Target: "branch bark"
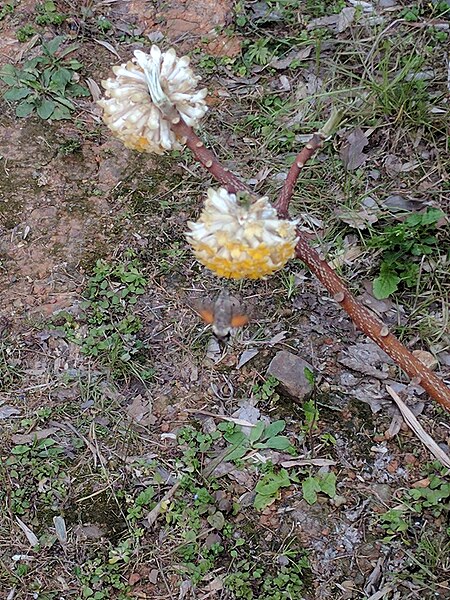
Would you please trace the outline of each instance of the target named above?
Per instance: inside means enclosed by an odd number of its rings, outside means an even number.
[[[174,124],[172,120],[172,129],[179,139],[185,140],[186,145],[191,150],[195,157],[211,174],[215,179],[231,193],[236,193],[240,191],[252,192],[249,187],[228,169],[223,167],[219,162],[216,156],[209,149],[205,147],[203,143],[193,130],[182,119],[178,122]]]
[[[296,256],[303,261],[349,315],[356,326],[382,348],[408,376],[422,386],[430,396],[450,412],[450,389],[428,368],[415,357],[388,329],[372,312],[355,299],[339,277],[328,264],[309,244],[302,232],[298,231],[298,242],[296,248]],[[173,125],[173,129],[180,138],[186,139],[186,144],[191,150],[196,158],[213,176],[221,184],[231,193],[246,191],[252,193],[248,186],[238,179],[236,175],[221,166],[217,158],[210,150],[206,148],[190,127],[182,121]],[[327,124],[322,130],[316,133],[297,156],[290,169],[282,190],[275,205],[280,218],[288,218],[288,208],[297,179],[304,165],[323,144],[324,140],[328,137],[330,128]],[[334,122],[331,116],[329,123]]]
[[[355,299],[345,286],[340,278],[309,244],[304,235],[299,232],[299,240],[296,247],[296,256],[302,260],[316,276],[348,314],[356,326],[382,348],[410,378],[414,380],[426,390],[431,397],[442,405],[446,410],[450,411],[450,389],[427,367],[412,354],[394,335],[390,333],[388,327],[369,310]]]
[[[277,201],[274,205],[280,218],[289,218],[288,210],[293,191],[299,175],[305,164],[317,151],[323,144],[325,137],[321,132],[316,132],[295,159],[289,171],[286,179]]]

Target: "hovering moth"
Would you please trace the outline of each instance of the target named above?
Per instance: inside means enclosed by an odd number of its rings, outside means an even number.
[[[232,296],[224,289],[219,294],[215,301],[206,301],[199,304],[195,309],[203,320],[205,322],[211,325],[212,330],[216,338],[220,341],[226,343],[229,339],[233,329],[242,327],[249,322],[249,318],[238,299]]]

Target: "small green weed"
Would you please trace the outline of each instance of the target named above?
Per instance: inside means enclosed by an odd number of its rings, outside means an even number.
[[[420,267],[420,259],[424,256],[437,252],[436,223],[443,217],[444,213],[438,209],[430,208],[424,213],[414,213],[409,216],[401,223],[391,226],[386,226],[381,233],[372,237],[368,243],[369,247],[383,250],[379,276],[373,281],[373,289],[375,297],[379,299],[387,298],[396,291],[401,283],[409,288],[416,285]]]
[[[287,150],[291,150],[295,141],[295,128],[285,128],[282,123],[284,118],[288,116],[292,108],[290,103],[275,95],[267,95],[258,104],[257,111],[244,117],[243,130],[250,128],[251,132],[263,137],[268,148],[275,151]]]
[[[262,401],[268,401],[275,402],[280,399],[276,389],[280,382],[274,377],[270,375],[265,379],[263,383],[258,383],[252,386],[252,395],[254,399]]]
[[[278,472],[270,471],[263,475],[263,476],[255,487],[256,494],[253,505],[256,509],[261,510],[272,503],[279,498],[281,489],[285,487],[290,487],[292,482],[298,482],[297,478],[291,474],[286,469],[282,469]]]
[[[141,320],[133,313],[133,307],[144,292],[147,282],[140,270],[139,262],[130,253],[123,263],[110,264],[103,260],[98,260],[95,266],[93,276],[89,279],[85,293],[85,300],[82,304],[83,313],[79,321],[85,322],[85,332],[70,315],[61,315],[66,319],[64,327],[71,340],[80,345],[83,353],[100,359],[104,364],[108,365],[116,376],[122,377],[130,372],[142,380],[150,379],[153,375],[153,370],[141,363],[141,352],[146,346],[137,336],[142,328]]]
[[[244,63],[251,65],[252,63],[263,66],[267,64],[273,56],[273,51],[269,48],[270,38],[259,38],[255,42],[249,43],[243,57]]]
[[[59,147],[58,153],[63,156],[68,156],[72,154],[76,154],[81,152],[82,147],[82,143],[80,139],[68,139],[62,143]]]
[[[311,505],[316,503],[317,499],[317,493],[321,492],[333,499],[336,495],[336,476],[332,471],[324,474],[319,474],[307,477],[302,483],[303,497],[307,503]]]
[[[12,14],[14,11],[16,4],[14,0],[10,0],[10,1],[5,3],[3,7],[0,10],[0,21],[4,19],[8,14]]]
[[[231,446],[230,451],[226,456],[226,460],[231,461],[238,460],[247,454],[251,449],[272,449],[294,453],[295,450],[287,437],[279,434],[285,429],[286,424],[284,420],[279,420],[266,425],[263,421],[258,421],[250,431],[249,435],[245,434],[240,427],[232,423],[222,423],[218,425],[218,430],[223,432],[223,437]]]
[[[435,127],[438,117],[434,118],[430,111],[431,105],[430,94],[428,88],[429,83],[417,75],[423,67],[425,59],[424,53],[420,53],[403,50],[401,43],[395,43],[388,39],[382,43],[379,50],[380,58],[370,78],[369,85],[372,90],[371,98],[374,104],[369,103],[371,114],[371,118],[375,124],[380,117],[387,117],[397,124],[412,127],[422,126],[428,129]]]
[[[67,17],[65,14],[58,12],[57,8],[53,0],[46,0],[41,4],[37,5],[37,14],[35,20],[38,25],[58,25],[62,24]]]
[[[61,47],[66,38],[62,36],[58,36],[47,42],[42,42],[42,48],[43,54],[25,62],[21,70],[10,64],[4,65],[0,70],[0,78],[10,89],[3,94],[5,99],[18,103],[16,110],[16,117],[25,117],[36,111],[39,117],[45,120],[50,119],[56,120],[69,119],[75,107],[70,98],[74,98],[89,95],[89,91],[77,82],[77,71],[82,68],[82,64],[75,59],[69,59],[68,55],[77,49],[78,45],[71,45],[63,49]]]
[[[129,598],[130,587],[124,574],[126,566],[130,561],[133,551],[132,540],[128,537],[116,547],[110,547],[109,553],[109,557],[102,557],[90,558],[80,567],[75,567],[75,574],[82,585],[82,599],[103,600],[116,597],[123,599]]]
[[[221,437],[222,435],[220,431],[216,431],[210,434],[203,433],[191,427],[184,427],[179,432],[177,438],[183,449],[182,460],[184,466],[184,470],[188,472],[194,472],[200,469],[200,456],[209,451],[215,441]]]
[[[418,21],[422,11],[421,10],[419,6],[412,6],[410,7],[406,7],[401,11],[399,16],[404,19],[408,22],[414,22]]]
[[[278,600],[300,598],[305,588],[304,577],[309,568],[309,562],[305,554],[295,551],[273,557],[271,567],[277,570],[276,575],[262,563],[256,563],[247,557],[236,561],[233,565],[233,572],[225,578],[225,588],[233,594],[233,598],[247,600]],[[245,554],[246,546],[242,545],[240,554]],[[252,553],[247,548],[247,556]]]
[[[96,22],[97,27],[100,32],[105,33],[109,31],[113,28],[113,23],[106,18],[107,17],[101,16],[97,19],[97,24]]]
[[[378,521],[382,528],[388,535],[384,538],[385,542],[391,541],[398,534],[407,531],[410,522],[404,518],[405,510],[402,508],[397,508],[395,509],[391,509],[380,515]]]
[[[314,18],[324,17],[323,16],[336,14],[340,12],[346,5],[345,0],[337,0],[333,1],[325,0],[306,0],[305,12]]]
[[[65,470],[65,451],[52,437],[26,444],[18,444],[11,449],[11,456],[5,461],[11,488],[9,495],[9,510],[16,515],[23,515],[28,512],[35,501],[57,510],[57,506],[62,506],[64,499],[68,493],[68,476]]]
[[[400,499],[401,504],[395,508],[387,511],[379,516],[377,520],[388,535],[385,539],[389,541],[399,534],[403,534],[409,531],[412,519],[418,514],[430,513],[433,517],[437,518],[448,514],[450,510],[450,483],[445,479],[447,470],[438,462],[434,462],[426,467],[425,474],[427,473],[428,485],[424,487],[417,487],[405,491]]]
[[[304,422],[302,427],[306,432],[311,433],[318,428],[319,415],[319,411],[316,404],[313,399],[312,400],[305,401],[301,407],[304,413]]]
[[[34,35],[38,33],[34,26],[30,24],[28,24],[18,29],[17,33],[17,37],[18,41],[23,43],[25,42]]]
[[[429,478],[429,486],[422,488],[415,488],[408,491],[408,495],[412,502],[412,508],[417,512],[423,512],[424,508],[430,510],[432,515],[436,517],[450,510],[450,483],[446,480],[436,474],[432,474]]]
[[[159,271],[163,274],[169,273],[174,270],[182,264],[187,252],[185,245],[178,241],[174,241],[166,248],[161,250],[160,255],[164,258],[160,258],[158,262]]]
[[[297,288],[297,284],[295,275],[291,273],[288,273],[284,270],[282,270],[279,275],[280,280],[286,290],[286,299],[290,301],[295,294]]]
[[[21,354],[18,344],[14,343],[11,338],[7,337],[0,338],[0,391],[5,391],[18,382],[22,378],[21,361]]]

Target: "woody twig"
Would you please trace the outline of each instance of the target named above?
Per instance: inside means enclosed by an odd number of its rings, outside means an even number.
[[[327,262],[309,244],[303,233],[298,230],[298,242],[296,248],[296,256],[302,260],[348,314],[356,326],[382,348],[411,379],[422,386],[433,399],[450,411],[450,389],[428,368],[413,355],[389,330],[387,326],[368,309],[356,300]],[[242,182],[230,171],[222,167],[213,153],[206,148],[190,127],[181,122],[173,126],[179,136],[186,138],[186,144],[191,150],[198,161],[231,193],[242,191],[252,192],[247,185]],[[307,162],[323,144],[324,140],[330,135],[341,117],[334,112],[324,128],[315,134],[296,157],[275,205],[280,218],[287,218],[289,205],[296,182],[303,167]]]
[[[236,193],[240,191],[245,191],[251,193],[250,188],[228,169],[222,166],[213,152],[209,150],[191,128],[182,119],[176,123],[172,123],[172,129],[178,138],[186,140],[186,145],[192,152],[197,161],[205,167],[217,181],[231,193]]]

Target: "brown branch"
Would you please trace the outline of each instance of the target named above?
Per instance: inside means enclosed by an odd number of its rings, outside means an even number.
[[[296,248],[296,256],[302,260],[317,277],[347,313],[358,328],[381,347],[411,379],[415,379],[428,393],[428,394],[450,412],[450,389],[406,348],[371,311],[358,302],[347,289],[342,281],[324,259],[311,247],[303,234],[298,232],[299,239]],[[214,178],[230,192],[250,191],[247,186],[228,170],[222,167],[213,153],[207,149],[189,126],[182,121],[172,124],[177,137],[186,139],[186,144],[191,150],[198,161],[212,174]],[[319,132],[315,134],[298,155],[292,166],[275,206],[281,218],[286,218],[289,204],[296,181],[303,166],[321,146],[329,134],[328,125],[337,119],[332,116],[326,126]]]
[[[296,247],[296,256],[301,259],[318,278],[342,307],[349,315],[356,326],[382,348],[411,379],[415,379],[417,383],[427,391],[430,396],[450,412],[450,389],[428,368],[411,353],[394,335],[389,332],[388,327],[369,310],[357,301],[347,289],[342,281],[325,260],[311,247],[303,234],[299,231],[299,240]]]
[[[294,187],[301,171],[306,163],[316,152],[322,146],[325,139],[334,133],[342,119],[342,111],[333,109],[329,118],[320,131],[313,134],[311,138],[295,159],[289,171],[282,189],[274,206],[281,218],[289,218],[288,210]]]
[[[295,184],[302,169],[305,164],[323,144],[325,137],[321,132],[316,132],[295,159],[291,167],[279,196],[274,206],[281,218],[288,218],[288,209]]]
[[[178,123],[172,123],[172,128],[178,139],[183,139],[188,147],[192,152],[197,160],[209,171],[213,177],[231,193],[235,193],[241,191],[251,192],[250,188],[228,169],[223,167],[219,162],[217,158],[209,149],[205,147],[203,143],[194,132],[192,128],[186,124],[182,119]]]

